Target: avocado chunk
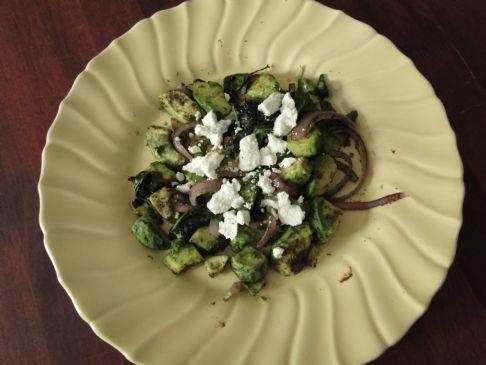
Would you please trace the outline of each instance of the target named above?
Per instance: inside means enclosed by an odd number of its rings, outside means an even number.
[[[306,94],[311,94],[315,93],[316,89],[313,83],[310,79],[306,78],[299,78],[298,81],[298,85],[297,83],[298,90]]]
[[[307,183],[311,176],[312,169],[309,161],[305,158],[300,157],[294,162],[289,166],[281,169],[280,177],[286,182],[293,183],[298,185],[302,185]]]
[[[307,194],[310,196],[317,196],[325,194],[329,188],[335,175],[337,171],[337,167],[336,163],[332,157],[326,154],[323,154],[316,157],[312,162],[312,177],[310,181],[307,186]]]
[[[146,247],[153,249],[166,249],[170,246],[170,242],[167,237],[165,233],[159,225],[154,221],[146,217],[141,216],[133,224],[131,228],[132,233],[137,239],[140,243]]]
[[[263,280],[252,283],[242,283],[243,285],[247,290],[250,294],[250,295],[254,296],[260,292],[263,288],[265,286],[265,282]]]
[[[342,212],[328,201],[321,197],[319,197],[310,201],[310,216],[309,220],[312,227],[316,233],[317,240],[316,241],[319,245],[326,243],[334,233],[339,223]]]
[[[221,235],[215,235],[210,232],[209,227],[199,227],[193,234],[189,240],[192,243],[200,249],[201,249],[203,253],[214,253],[223,250],[225,247],[225,243]]]
[[[150,195],[149,200],[154,209],[158,212],[157,213],[165,219],[169,219],[173,216],[175,212],[172,205],[173,201],[172,202],[173,194],[173,190],[164,187]]]
[[[254,283],[263,280],[268,268],[267,258],[259,251],[252,247],[248,246],[231,258],[231,268],[238,278],[244,283]]]
[[[264,100],[274,92],[278,92],[282,90],[276,79],[273,75],[264,73],[262,74],[258,74],[252,81],[248,87],[246,93],[246,100],[251,101],[259,102]]]
[[[169,250],[168,254],[163,258],[163,262],[174,274],[179,274],[191,267],[203,262],[204,259],[193,245],[188,244],[175,249],[173,248]]]
[[[215,82],[208,82],[199,79],[195,80],[192,86],[193,96],[197,103],[207,112],[212,111],[217,114],[218,118],[223,117],[227,115],[232,111],[232,107],[228,102],[225,97],[223,89],[221,85]]]
[[[176,173],[165,165],[165,164],[159,161],[155,161],[150,164],[150,170],[156,171],[161,174],[163,180],[169,183],[173,181],[176,181]]]
[[[230,241],[230,245],[231,249],[235,252],[240,252],[244,247],[249,246],[255,246],[260,239],[264,232],[262,228],[253,225],[251,226],[239,226],[237,234],[235,238]]]
[[[308,223],[293,227],[288,227],[281,235],[278,240],[273,243],[272,248],[271,263],[276,270],[276,271],[285,276],[289,276],[300,272],[308,262],[308,256],[312,241],[312,231]],[[280,251],[280,254],[275,253]]]
[[[178,153],[172,145],[170,140],[171,132],[166,128],[152,125],[147,128],[146,133],[146,142],[147,146],[150,150],[155,158],[159,161],[170,166],[180,166],[185,163],[185,159],[182,155]]]
[[[320,131],[316,128],[306,137],[298,140],[292,140],[292,138],[288,137],[288,143],[287,147],[294,156],[299,157],[311,157],[317,155],[321,151],[322,143],[321,135]]]
[[[214,256],[207,258],[204,264],[209,276],[214,277],[221,273],[225,268],[229,258],[227,255],[217,255],[219,256]]]
[[[171,90],[164,93],[159,96],[160,109],[164,110],[171,116],[180,122],[184,124],[196,121],[196,116],[201,113],[200,109],[196,102],[191,99],[190,97],[180,90]]]

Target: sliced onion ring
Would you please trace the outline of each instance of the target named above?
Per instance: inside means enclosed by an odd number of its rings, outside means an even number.
[[[223,297],[224,302],[225,301],[229,300],[232,296],[240,292],[244,289],[244,286],[242,282],[240,281],[236,282],[234,282],[225,293]]]
[[[348,117],[342,114],[332,111],[326,111],[318,110],[310,113],[304,116],[290,132],[289,137],[292,140],[299,140],[305,138],[313,129],[316,123],[322,121],[338,121],[342,123],[350,129],[355,130],[355,123]]]
[[[275,232],[277,227],[277,221],[275,217],[271,214],[268,214],[267,219],[268,223],[266,229],[264,233],[258,242],[257,245],[258,248],[265,246],[271,238]]]
[[[286,183],[277,173],[273,172],[272,172],[270,176],[271,182],[272,180],[272,185],[280,192],[286,192],[290,196],[294,197],[298,195],[299,195],[299,188],[295,186],[292,184]]]
[[[214,179],[212,180],[208,180],[197,183],[190,188],[189,195],[189,200],[192,206],[198,205],[197,198],[202,195],[212,192],[215,192],[219,190],[222,184],[222,179]]]
[[[181,142],[180,137],[183,133],[187,132],[190,130],[194,129],[194,128],[196,124],[197,123],[193,122],[192,123],[184,124],[177,123],[177,124],[173,123],[173,125],[176,125],[175,129],[172,134],[172,142],[175,149],[181,154],[189,161],[193,159],[193,157],[184,146]]]
[[[384,205],[388,204],[401,199],[407,196],[402,192],[391,194],[374,200],[370,201],[333,201],[332,204],[339,208],[343,210],[365,210]]]

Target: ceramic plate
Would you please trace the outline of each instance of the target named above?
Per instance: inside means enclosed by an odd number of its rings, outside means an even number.
[[[375,358],[401,337],[426,308],[443,281],[455,253],[463,196],[462,166],[444,109],[431,87],[409,59],[399,52],[389,40],[343,13],[308,0],[194,0],[141,21],[92,60],[76,80],[49,131],[43,155],[42,172],[39,185],[41,204],[40,221],[45,237],[45,244],[60,280],[83,319],[90,324],[95,332],[136,364],[360,364]],[[234,279],[231,271],[211,280],[201,266],[177,277],[148,258],[152,253],[139,245],[129,232],[134,218],[130,212],[131,187],[126,178],[145,167],[151,159],[144,145],[143,131],[147,125],[163,122],[167,117],[158,110],[157,97],[160,92],[197,78],[220,81],[225,74],[256,70],[269,63],[283,85],[298,76],[302,64],[308,77],[317,78],[320,73],[328,74],[334,103],[343,111],[359,110],[358,125],[370,149],[371,171],[360,198],[370,199],[401,190],[408,196],[400,202],[364,212],[346,213],[336,235],[320,254],[318,266],[286,279],[272,273],[262,294],[267,300],[241,295],[225,303],[220,298]],[[351,269],[353,276],[345,282],[339,281]]]

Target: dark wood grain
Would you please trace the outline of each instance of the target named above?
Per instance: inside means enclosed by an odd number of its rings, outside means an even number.
[[[75,77],[83,70],[88,61],[137,22],[159,10],[176,5],[182,1],[128,0],[46,0],[42,1],[4,0],[0,2],[0,150],[0,364],[129,364],[122,355],[98,338],[76,312],[69,298],[57,281],[55,273],[43,246],[43,237],[38,224],[39,207],[37,189],[41,163],[41,154],[47,131],[55,116],[59,104],[69,90]],[[350,15],[369,24],[389,38],[409,57],[432,84],[445,106],[463,159],[466,194],[464,205],[464,223],[459,235],[457,256],[442,287],[432,301],[429,308],[404,337],[371,364],[459,365],[486,364],[486,221],[486,167],[483,148],[486,140],[486,33],[484,29],[486,6],[483,0],[328,0],[324,4],[341,9]]]

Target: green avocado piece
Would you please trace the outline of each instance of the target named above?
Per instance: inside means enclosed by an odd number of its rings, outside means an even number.
[[[310,196],[319,196],[325,194],[330,186],[335,175],[337,171],[337,166],[335,161],[331,156],[326,154],[323,154],[316,157],[312,162],[312,176],[310,181],[307,186],[307,194]]]
[[[307,224],[303,224],[295,227],[288,227],[273,244],[272,247],[271,263],[276,270],[276,271],[285,276],[296,274],[302,270],[308,264],[308,256],[312,241],[313,233],[311,227]],[[277,255],[275,253],[277,247],[281,252],[281,254]]]
[[[287,147],[294,156],[299,157],[311,157],[317,155],[321,151],[322,143],[321,133],[316,127],[307,137],[297,140],[292,140],[289,135],[288,140],[287,138],[288,143]]]
[[[207,258],[204,264],[209,276],[211,277],[215,277],[216,276],[224,270],[229,259],[230,258],[226,255],[217,255],[219,256],[214,256]]]
[[[309,221],[316,234],[317,239],[316,243],[320,245],[326,243],[334,233],[339,223],[342,212],[328,201],[321,197],[310,200],[310,214]]]
[[[133,224],[131,228],[132,233],[137,239],[140,243],[146,247],[153,249],[166,249],[170,246],[170,242],[162,229],[156,222],[149,218],[141,216]]]
[[[197,103],[207,112],[213,111],[220,118],[221,118],[229,114],[232,110],[232,108],[228,101],[226,100],[223,89],[221,85],[215,82],[208,82],[199,79],[195,80],[192,86],[193,96]]]
[[[179,274],[186,270],[190,267],[198,264],[203,262],[204,259],[193,245],[188,244],[177,248],[178,249],[171,248],[166,256],[165,255],[162,261],[174,274]]]
[[[155,158],[160,162],[166,164],[170,166],[181,166],[186,162],[184,157],[176,151],[171,142],[171,131],[166,128],[159,126],[152,125],[147,128],[145,134],[147,147],[149,148]]]
[[[244,283],[254,283],[263,280],[268,268],[267,259],[265,255],[253,247],[248,246],[231,258],[231,268],[238,278]]]
[[[199,227],[193,234],[189,240],[190,242],[202,250],[203,253],[214,253],[220,251],[225,248],[225,243],[221,235],[214,235],[210,232],[209,227]]]
[[[274,92],[278,92],[282,90],[276,79],[273,75],[265,73],[256,75],[248,87],[246,93],[246,100],[251,101],[259,102],[264,100]]]
[[[164,110],[171,116],[180,122],[184,124],[196,121],[197,115],[201,113],[201,111],[197,103],[190,98],[187,94],[180,90],[171,90],[164,93],[159,96],[160,109]]]
[[[303,184],[307,183],[311,176],[311,172],[312,170],[309,161],[305,158],[300,157],[294,162],[289,166],[281,169],[280,177],[287,182],[292,183],[299,185],[303,185]]]

